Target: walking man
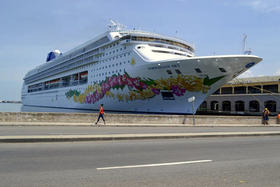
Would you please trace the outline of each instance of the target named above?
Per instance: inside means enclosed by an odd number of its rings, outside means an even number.
[[[263,114],[263,121],[264,125],[268,125],[269,117],[268,117],[270,113],[270,111],[266,108],[265,107]]]
[[[103,104],[100,105],[100,106],[98,120],[97,118],[97,122],[95,122],[95,124],[96,126],[99,121],[100,117],[104,120],[103,121],[105,126],[105,123],[106,125],[104,117]]]

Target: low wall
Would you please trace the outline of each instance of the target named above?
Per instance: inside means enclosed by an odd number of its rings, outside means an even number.
[[[90,123],[95,122],[98,116],[97,114],[77,113],[50,113],[42,112],[44,113],[28,112],[0,112],[0,122],[33,122],[72,123]],[[106,123],[113,124],[123,123],[138,124],[187,124],[192,125],[193,121],[192,115],[160,115],[138,114],[110,114],[108,113],[105,115]],[[226,124],[230,125],[239,124],[258,125],[262,123],[261,116],[223,116],[201,115],[195,115],[195,123],[198,125],[205,125]],[[276,124],[276,117],[270,117],[270,124]]]

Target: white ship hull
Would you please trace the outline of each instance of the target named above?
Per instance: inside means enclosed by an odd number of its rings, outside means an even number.
[[[135,54],[131,61],[132,62],[136,60],[136,64],[132,63],[127,66],[124,71],[118,73],[110,76],[107,76],[97,83],[94,81],[90,81],[86,84],[69,87],[64,87],[51,90],[44,90],[32,93],[23,93],[22,101],[23,105],[29,106],[52,107],[75,109],[98,110],[101,103],[104,104],[104,110],[111,111],[145,112],[152,113],[162,113],[191,114],[193,111],[192,103],[188,103],[188,98],[193,96],[195,97],[194,106],[194,112],[206,98],[220,87],[261,60],[259,57],[250,55],[215,56],[207,57],[195,57],[184,59],[162,61],[155,61],[151,63],[137,63],[143,60]],[[94,71],[90,66],[87,70],[89,73]]]

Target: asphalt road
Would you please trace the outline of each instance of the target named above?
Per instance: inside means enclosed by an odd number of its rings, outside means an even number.
[[[207,132],[246,132],[269,131],[279,131],[280,127],[237,127],[113,127],[103,126],[99,127],[93,126],[94,127],[86,126],[0,126],[0,136],[6,136],[11,135],[9,136],[22,135],[77,135],[75,134],[84,135],[90,135],[94,134],[98,135],[109,134],[137,134],[158,133],[184,133]]]
[[[0,144],[0,186],[68,186],[72,187],[81,186],[205,186],[209,187],[226,186],[252,186],[256,187],[261,186],[279,186],[280,182],[280,137],[276,136],[265,136],[263,137],[212,138],[179,139],[170,140],[115,141],[85,142],[57,143],[40,143]],[[188,163],[191,161],[195,161],[195,163]]]

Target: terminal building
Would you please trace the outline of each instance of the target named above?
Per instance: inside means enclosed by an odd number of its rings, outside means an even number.
[[[280,110],[280,76],[262,76],[264,77],[242,78],[237,78],[227,83],[227,84],[220,88],[213,94],[206,99],[200,106],[197,113],[202,114],[214,113],[229,114],[257,115],[261,115],[265,107],[269,109],[272,115],[276,115]]]

